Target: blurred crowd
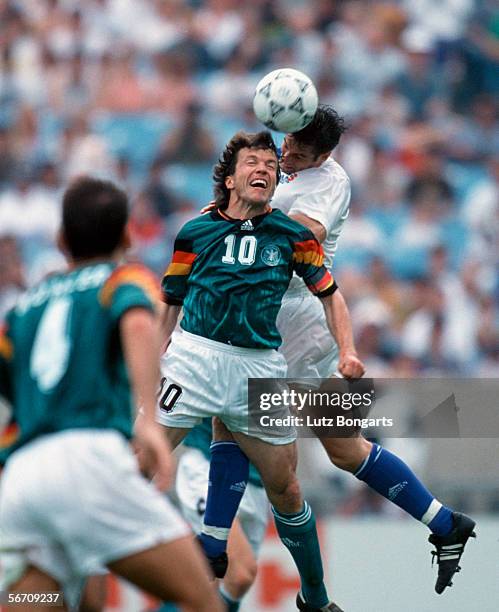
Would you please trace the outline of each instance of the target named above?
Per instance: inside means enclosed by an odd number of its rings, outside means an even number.
[[[61,192],[71,177],[85,172],[112,177],[128,190],[131,200],[131,222],[136,256],[161,274],[171,253],[172,240],[179,227],[211,199],[211,169],[223,145],[237,129],[260,130],[251,111],[252,92],[259,78],[275,67],[290,66],[307,72],[318,86],[321,102],[334,105],[351,126],[334,155],[352,178],[352,212],[340,239],[335,273],[351,307],[359,351],[373,376],[457,375],[499,377],[498,285],[499,175],[499,127],[495,100],[499,91],[499,9],[489,0],[403,0],[382,2],[351,0],[254,0],[247,3],[227,0],[0,0],[0,320],[21,291],[63,263],[53,243],[59,222]]]

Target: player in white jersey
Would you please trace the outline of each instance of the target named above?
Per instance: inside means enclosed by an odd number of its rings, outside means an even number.
[[[304,146],[291,134],[287,135],[283,144],[280,165],[283,172],[280,183],[272,201],[272,205],[311,229],[323,245],[326,266],[331,269],[340,233],[349,213],[350,195],[350,181],[345,171],[330,155],[344,127],[338,122],[337,131],[332,131],[327,145],[330,149],[316,155],[312,146]],[[288,364],[288,378],[300,380],[306,378],[325,378],[330,376],[338,366],[338,347],[327,330],[327,325],[323,314],[306,294],[306,287],[299,277],[294,277],[284,297],[278,320],[278,328],[283,340],[281,350]],[[354,347],[345,347],[346,350],[354,351]],[[327,112],[322,107],[318,113]]]
[[[344,169],[330,156],[345,129],[343,119],[330,107],[321,105],[311,123],[300,132],[286,135],[282,147],[280,167],[284,174],[272,200],[272,206],[278,208],[310,229],[324,248],[326,268],[332,265],[338,238],[349,211],[350,195],[350,183]],[[473,531],[474,523],[471,519],[444,506],[429,492],[405,463],[385,449],[368,441],[360,433],[356,437],[340,438],[319,438],[333,465],[353,474],[372,488],[429,527],[432,532],[429,539],[436,548],[436,556],[439,568],[435,590],[440,593],[451,584],[466,543]],[[356,347],[343,344],[338,348],[328,331],[324,316],[306,294],[304,285],[299,278],[294,278],[284,298],[277,322],[283,341],[280,349],[288,362],[288,378],[294,379],[296,385],[305,384],[310,388],[310,379],[306,383],[301,379],[330,377],[337,369],[343,372],[346,359],[355,369]],[[355,377],[363,366],[359,360],[359,369],[350,376]],[[344,320],[349,327],[349,316]]]

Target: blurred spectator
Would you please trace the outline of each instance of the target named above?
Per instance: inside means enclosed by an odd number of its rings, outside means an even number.
[[[101,72],[99,80],[100,85],[97,91],[95,104],[98,108],[114,112],[128,113],[143,111],[146,107],[146,93],[145,88],[134,65],[135,57],[130,49],[122,49],[118,54],[106,53],[101,60]]]
[[[443,314],[443,296],[441,291],[426,279],[421,279],[414,283],[412,302],[415,306],[413,313],[409,316],[403,327],[401,337],[401,349],[403,353],[414,359],[422,361],[428,369],[441,369],[445,367],[442,346]]]
[[[25,290],[26,286],[22,261],[16,240],[13,236],[5,235],[0,237],[0,322],[8,311],[14,304],[18,296]]]
[[[64,177],[68,180],[82,174],[96,173],[102,176],[113,177],[114,169],[114,161],[109,151],[108,144],[101,136],[91,131],[87,116],[83,114],[73,119],[66,125],[62,139],[60,143],[59,160],[64,169]]]
[[[430,278],[434,285],[439,288],[443,298],[442,343],[441,349],[443,355],[449,364],[463,371],[466,366],[471,366],[477,354],[477,338],[479,319],[478,305],[476,300],[478,296],[477,287],[473,280],[473,273],[464,268],[461,277],[449,268],[446,249],[440,246],[433,250],[430,261]]]
[[[415,119],[422,119],[426,114],[426,109],[429,101],[441,93],[443,83],[438,79],[433,67],[432,56],[434,49],[434,42],[428,32],[411,28],[404,32],[402,42],[406,52],[407,66],[403,73],[399,75],[396,81],[397,89],[409,103],[411,117]]]
[[[170,113],[180,117],[185,110],[197,100],[197,89],[193,80],[193,58],[190,50],[179,48],[175,51],[163,52],[155,54],[153,60],[155,71],[146,86],[147,104],[148,108]]]
[[[82,54],[77,52],[67,62],[67,82],[63,92],[63,96],[60,103],[62,112],[66,115],[76,115],[87,109],[94,103],[95,95],[95,85],[91,84],[91,80],[88,74],[89,70],[86,70],[84,58]]]
[[[306,73],[315,81],[321,68],[316,59],[321,56],[324,48],[324,38],[316,28],[316,23],[317,15],[311,6],[303,5],[289,8],[285,15],[286,23],[289,31],[289,35],[294,54],[298,61],[296,67]]]
[[[497,25],[497,7],[492,3],[484,3],[469,21],[468,28],[463,43],[457,52],[461,63],[462,78],[456,84],[454,95],[456,106],[461,110],[468,110],[470,101],[480,94],[485,93],[496,97],[499,90],[497,71],[499,67],[499,29]]]
[[[165,227],[163,222],[156,212],[150,198],[146,192],[142,191],[133,199],[129,224],[133,247],[133,251],[134,255],[159,274],[164,273],[166,258],[167,248],[165,237]]]
[[[20,105],[18,109],[16,118],[11,127],[11,131],[12,145],[17,156],[29,163],[33,163],[39,151],[39,127],[38,118],[33,107],[26,105]]]
[[[16,168],[18,161],[14,154],[11,142],[11,134],[6,128],[0,128],[0,189],[7,187],[12,181],[16,173]]]
[[[27,167],[20,167],[16,179],[9,189],[0,194],[0,235],[12,235],[19,239],[41,239],[48,243],[53,242],[60,222],[58,206],[58,202],[51,198],[40,197],[40,192],[35,186],[33,171]]]
[[[129,194],[132,194],[135,190],[135,182],[132,176],[132,171],[130,159],[125,155],[120,155],[116,161],[115,170],[115,176],[116,180],[120,187],[124,190]]]
[[[241,51],[236,51],[227,62],[223,69],[215,71],[211,76],[207,78],[204,84],[202,96],[207,108],[212,111],[223,114],[238,115],[242,113],[248,100],[250,100],[254,92],[255,84],[254,76],[249,71],[249,67],[248,58],[244,56]]]
[[[473,260],[481,262],[482,266],[478,273],[478,280],[484,292],[491,294],[499,287],[499,281],[497,274],[497,265],[499,261],[499,242],[497,238],[499,234],[499,156],[497,155],[491,158],[487,166],[487,173],[471,187],[463,201],[462,212],[463,221],[470,230],[470,243],[468,251],[469,255]]]
[[[178,125],[173,131],[169,133],[162,145],[157,159],[161,163],[179,163],[192,164],[204,162],[212,162],[216,156],[214,142],[210,132],[203,124],[201,117],[201,107],[197,104],[192,104],[187,107],[182,116]]]
[[[393,42],[391,28],[386,26],[386,21],[382,15],[370,11],[366,11],[362,2],[350,1],[344,4],[343,15],[347,18],[334,25],[331,33],[336,49],[335,62],[340,78],[345,85],[354,90],[367,105],[370,95],[401,75],[405,67],[405,59],[403,53]]]
[[[14,122],[17,111],[17,105],[21,98],[21,93],[18,88],[14,74],[10,46],[2,47],[0,44],[0,129],[3,129]]]
[[[174,213],[177,207],[177,199],[166,185],[163,179],[163,168],[164,164],[158,160],[151,164],[144,187],[144,191],[147,195],[157,215],[164,219]]]
[[[222,65],[227,61],[243,36],[244,30],[244,21],[237,0],[206,0],[195,14],[194,24],[199,40],[203,43],[215,65]]]
[[[456,131],[448,144],[449,154],[455,159],[467,162],[482,162],[488,156],[496,154],[499,150],[499,129],[497,107],[493,97],[486,95],[475,98],[472,104],[471,115],[465,118],[457,127]]]
[[[52,7],[54,12],[53,20],[45,32],[45,41],[48,47],[57,58],[68,59],[76,55],[80,52],[84,50],[87,38],[87,33],[82,12],[76,8],[68,12],[61,10],[57,3],[52,3]]]

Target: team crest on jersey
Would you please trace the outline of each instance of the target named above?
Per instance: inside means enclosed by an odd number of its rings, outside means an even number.
[[[281,253],[279,247],[275,245],[271,244],[264,247],[261,254],[261,258],[264,264],[272,267],[276,266],[280,263],[281,259]]]
[[[286,173],[282,172],[280,177],[280,181],[279,181],[281,184],[285,183],[289,183],[293,181],[297,178],[298,174],[299,173],[284,174]]]

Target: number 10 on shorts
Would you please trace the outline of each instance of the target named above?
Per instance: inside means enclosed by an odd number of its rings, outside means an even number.
[[[168,383],[167,379],[163,377],[160,384],[159,399],[159,405],[161,409],[168,413],[169,413],[173,410],[174,406],[182,394],[182,390],[180,386],[174,383]]]

